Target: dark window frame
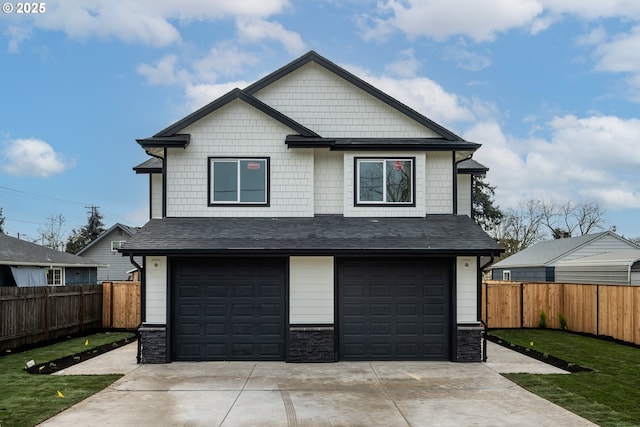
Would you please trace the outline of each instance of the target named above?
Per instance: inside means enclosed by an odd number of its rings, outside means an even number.
[[[237,156],[229,157],[222,157],[214,156],[207,158],[208,165],[207,180],[207,198],[209,207],[224,207],[229,206],[236,207],[240,206],[249,207],[270,207],[270,157],[260,157],[256,156],[244,157]],[[214,169],[213,165],[215,161],[236,161],[239,165],[241,161],[265,161],[265,202],[241,202],[237,200],[228,202],[222,201],[213,201],[213,173]],[[237,182],[238,186],[238,192],[240,192],[240,182]]]
[[[377,157],[354,157],[354,164],[353,168],[354,184],[353,193],[354,191],[354,206],[359,207],[416,207],[416,157],[407,157],[385,156]],[[410,161],[412,174],[411,181],[411,202],[363,202],[359,200],[360,191],[359,168],[359,161],[379,161],[383,163],[383,165],[388,161]]]

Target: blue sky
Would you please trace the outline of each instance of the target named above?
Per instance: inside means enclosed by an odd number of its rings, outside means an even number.
[[[505,210],[527,199],[598,202],[607,211],[607,224],[626,237],[640,237],[640,3],[636,0],[491,0],[477,1],[453,0],[307,0],[179,1],[170,0],[69,0],[44,2],[44,14],[18,14],[16,1],[11,13],[0,13],[0,204],[6,217],[5,232],[36,239],[52,215],[63,214],[66,234],[86,224],[88,206],[98,205],[107,227],[119,222],[134,226],[143,225],[148,218],[147,177],[134,175],[132,167],[148,158],[134,139],[147,137],[235,87],[242,88],[312,49],[468,140],[484,144],[474,157],[491,169],[486,179],[496,187],[495,202]]]

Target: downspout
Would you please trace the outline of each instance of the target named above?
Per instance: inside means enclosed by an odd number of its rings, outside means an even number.
[[[456,215],[458,214],[458,208],[457,204],[458,200],[458,178],[457,180],[458,173],[458,169],[457,165],[461,162],[468,160],[472,158],[473,153],[469,154],[467,157],[457,161],[455,159],[457,153],[453,150],[453,161],[454,165],[453,182],[454,197],[453,198],[453,214]]]
[[[145,310],[146,302],[145,298],[144,285],[145,281],[143,278],[143,267],[138,264],[135,260],[133,254],[130,254],[129,257],[131,264],[137,268],[138,272],[138,277],[140,281],[141,285],[141,290],[140,294],[141,298],[140,303],[141,322],[136,329],[137,341],[137,355],[136,357],[138,365],[141,363],[141,338],[139,330],[145,317]]]
[[[482,362],[487,362],[487,344],[488,324],[482,319],[481,312],[481,307],[479,306],[477,311],[478,313],[479,320],[484,329],[483,333],[482,348]],[[479,272],[479,287],[478,291],[480,296],[482,295],[482,287],[483,283],[482,276],[482,271],[493,263],[495,258],[492,254],[490,260],[485,264],[480,267]],[[485,312],[488,318],[488,286],[485,295]]]

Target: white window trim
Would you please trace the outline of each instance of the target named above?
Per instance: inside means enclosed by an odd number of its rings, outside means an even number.
[[[115,253],[116,252],[118,251],[126,241],[122,240],[119,240],[115,241],[111,241],[111,251]]]
[[[46,269],[46,273],[50,271],[59,271],[60,273],[60,283],[49,283],[49,278],[47,274],[46,274],[47,278],[47,285],[50,286],[64,286],[65,284],[65,269],[61,267],[50,267]],[[55,274],[54,277],[55,279]]]
[[[377,157],[373,158],[363,157],[357,157],[355,160],[355,185],[356,189],[355,194],[355,204],[359,206],[364,206],[368,205],[375,206],[415,206],[415,179],[416,175],[415,164],[416,166],[415,158]],[[409,161],[411,165],[411,170],[412,174],[410,182],[411,186],[410,190],[411,198],[410,202],[390,202],[386,201],[387,194],[386,189],[386,174],[387,162],[392,162],[395,161]],[[383,201],[362,201],[360,197],[360,163],[382,163],[383,167]]]
[[[505,281],[511,281],[511,271],[509,270],[503,270],[502,273],[502,280]]]

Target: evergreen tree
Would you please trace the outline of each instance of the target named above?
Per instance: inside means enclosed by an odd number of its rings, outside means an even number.
[[[474,177],[472,185],[472,219],[486,231],[492,233],[501,221],[504,215],[497,206],[493,205],[493,197],[495,193],[495,187],[488,184],[480,177]]]
[[[104,224],[101,222],[103,217],[96,206],[91,206],[90,209],[87,224],[78,230],[73,229],[72,232],[67,241],[66,248],[66,252],[74,254],[80,251],[84,247],[94,240],[105,231]]]

